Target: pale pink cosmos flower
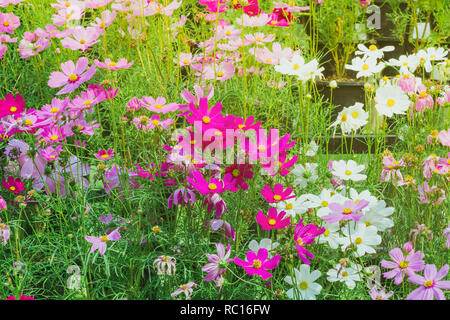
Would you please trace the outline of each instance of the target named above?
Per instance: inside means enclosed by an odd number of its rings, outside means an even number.
[[[24,0],[0,0],[0,7],[6,7],[11,4],[11,5],[15,5],[21,2],[26,1]]]
[[[2,221],[0,217],[0,240],[2,241],[2,242],[4,246],[5,246],[7,242],[10,237],[10,227],[2,223],[1,222]]]
[[[409,234],[409,236],[410,238],[412,234],[413,236],[413,242],[415,242],[416,237],[422,233],[423,233],[428,240],[432,240],[433,238],[433,234],[431,230],[427,228],[425,224],[419,224],[416,220],[415,224],[417,228],[418,229],[412,229]]]
[[[113,0],[85,0],[84,3],[84,4],[87,8],[94,9],[98,8],[103,7],[110,3]]]
[[[393,294],[393,291],[387,292],[386,294],[385,289],[386,288],[383,288],[380,290],[379,291],[375,285],[369,292],[370,295],[373,300],[386,300],[390,298]]]
[[[148,110],[157,113],[167,114],[166,113],[175,111],[178,109],[178,105],[175,103],[171,103],[167,104],[165,98],[163,97],[157,97],[155,100],[153,97],[149,96],[143,96],[141,102],[144,107]]]
[[[180,67],[191,65],[194,61],[192,55],[192,53],[180,53],[178,59],[174,59],[174,62],[179,64]]]
[[[102,28],[93,27],[89,27],[85,28],[81,26],[73,27],[71,37],[67,37],[61,40],[61,43],[63,47],[68,49],[85,51],[89,49],[91,46],[100,41],[101,40],[97,40],[102,32]]]
[[[227,251],[222,243],[216,243],[217,254],[206,254],[208,259],[209,263],[202,267],[202,271],[209,273],[204,277],[204,281],[209,282],[216,279],[216,284],[219,288],[223,282],[221,282],[222,274],[227,270],[228,262],[233,259],[229,259],[231,253],[230,244],[227,245]]]
[[[422,203],[432,203],[433,205],[437,205],[441,203],[445,200],[445,191],[435,186],[429,187],[428,183],[425,181],[423,185],[423,188],[420,184],[418,187],[418,191],[421,196],[417,197],[421,202]]]
[[[91,23],[92,26],[100,29],[100,31],[102,35],[106,27],[110,26],[115,19],[116,17],[116,13],[117,12],[113,11],[106,10],[101,13],[101,17],[97,17],[94,22]]]
[[[149,3],[148,7],[144,9],[144,15],[147,16],[153,15],[158,13],[164,15],[169,16],[169,17],[173,15],[174,10],[178,9],[181,5],[183,1],[176,1],[176,0],[165,6],[157,2],[153,2]]]
[[[201,75],[201,79],[204,80],[212,80],[216,79],[222,81],[224,81],[230,78],[234,75],[235,71],[235,66],[231,63],[223,62],[215,65],[215,69],[213,64],[209,64],[205,66],[202,74]]]
[[[272,20],[270,16],[266,13],[263,13],[257,16],[249,16],[245,14],[241,17],[236,18],[235,22],[237,23],[235,24],[241,25],[245,27],[260,27],[265,25],[271,21]]]
[[[56,0],[56,3],[52,3],[49,5],[55,9],[69,9],[67,8],[74,9],[72,8],[77,7],[83,9],[84,9],[85,6],[83,2],[82,1],[74,0]]]
[[[41,52],[50,46],[50,41],[46,38],[40,37],[35,41],[29,41],[25,39],[22,39],[19,44],[19,52],[20,56],[24,59],[28,59],[28,58],[37,54]]]
[[[80,57],[76,64],[76,66],[72,60],[70,60],[61,64],[61,68],[63,72],[55,71],[51,73],[48,83],[49,87],[56,88],[64,86],[56,95],[66,94],[72,92],[76,89],[83,83],[91,79],[91,77],[95,74],[96,70],[95,64],[93,65],[86,70],[88,66],[88,59],[85,57]]]
[[[52,38],[56,38],[58,39],[70,36],[72,29],[66,29],[62,31],[61,31],[51,24],[46,24],[45,29],[39,28],[36,29],[35,32],[37,36],[51,39]]]
[[[435,296],[436,300],[446,300],[445,294],[442,291],[442,289],[450,290],[450,281],[442,281],[441,279],[445,278],[448,272],[449,268],[448,264],[445,264],[438,272],[435,264],[427,264],[425,267],[423,276],[415,274],[409,275],[408,281],[414,284],[420,285],[420,287],[411,292],[405,300],[433,300]]]
[[[102,62],[97,59],[94,60],[94,62],[99,68],[103,68],[111,70],[126,69],[132,66],[134,62],[128,62],[126,58],[121,58],[116,62],[115,62],[108,58],[106,58],[104,62]]]
[[[176,258],[164,255],[162,255],[153,261],[153,265],[156,269],[157,271],[157,275],[167,275],[172,276],[175,274],[176,270]]]
[[[170,295],[173,297],[175,297],[181,293],[184,293],[186,297],[186,300],[190,300],[193,292],[193,288],[194,288],[198,285],[193,282],[189,282],[189,283],[182,285],[174,292]]]
[[[415,110],[418,111],[423,112],[427,108],[432,109],[434,105],[434,101],[431,95],[427,93],[427,89],[424,85],[420,85],[417,87],[418,97],[418,98],[415,104]]]
[[[403,181],[403,177],[400,171],[400,168],[405,166],[405,164],[403,160],[398,161],[396,160],[392,157],[384,157],[383,160],[383,164],[384,166],[381,175],[381,180],[384,182],[389,182],[392,177],[392,182],[395,186],[399,181]]]
[[[121,237],[121,236],[118,231],[119,228],[116,228],[107,235],[100,236],[96,237],[92,236],[87,236],[86,234],[85,239],[90,243],[92,243],[92,246],[90,252],[91,253],[98,249],[101,256],[105,253],[107,247],[106,243],[109,241],[118,241]]]
[[[4,13],[0,12],[0,33],[6,33],[13,34],[14,30],[18,28],[21,25],[20,20],[17,16],[12,13]]]
[[[275,38],[276,37],[272,34],[267,35],[263,33],[256,33],[254,34],[246,34],[244,37],[244,44],[247,45],[253,44],[255,43],[257,45],[264,45],[264,43],[268,42],[272,42]]]
[[[400,248],[393,248],[389,253],[389,255],[393,261],[381,260],[381,267],[393,270],[386,272],[382,273],[384,277],[388,279],[394,278],[394,283],[397,285],[401,284],[403,280],[405,275],[411,275],[415,272],[423,270],[425,264],[423,260],[424,256],[420,251],[413,252],[405,256]]]
[[[450,129],[446,129],[448,130],[443,130],[439,132],[438,137],[442,145],[449,147],[450,147]]]
[[[293,12],[297,13],[302,11],[306,11],[310,9],[310,7],[308,6],[300,7],[293,4],[286,4],[282,2],[275,2],[274,0],[274,8],[281,8],[285,10],[287,12]]]
[[[428,180],[430,180],[434,172],[437,172],[437,168],[436,167],[438,159],[436,156],[436,155],[433,154],[431,155],[425,159],[422,165],[423,172],[423,176]]]
[[[67,24],[72,21],[78,21],[82,19],[84,12],[84,8],[79,6],[71,6],[71,7],[60,9],[56,14],[52,15],[52,22],[57,26],[62,26]]]

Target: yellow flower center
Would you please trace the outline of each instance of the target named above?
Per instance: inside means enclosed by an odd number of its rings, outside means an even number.
[[[276,194],[274,196],[274,200],[278,200],[277,201],[281,200],[281,196]]]
[[[161,231],[160,227],[158,226],[154,226],[152,229],[153,232],[156,233],[160,233]]]
[[[426,98],[427,96],[427,95],[426,91],[422,91],[422,93],[421,91],[419,95],[420,97],[421,98]]]
[[[159,104],[156,104],[154,107],[154,108],[159,109],[163,109],[163,106]]]
[[[234,177],[238,177],[240,174],[240,173],[238,169],[234,169],[232,172],[232,174]]]
[[[50,112],[53,113],[57,113],[59,110],[59,108],[55,107],[51,109]]]
[[[185,291],[188,290],[188,286],[186,285],[181,285],[180,288]],[[161,10],[160,8],[159,11]]]
[[[393,99],[389,99],[387,100],[387,104],[389,107],[393,107],[395,104],[395,100]]]
[[[352,212],[350,208],[344,208],[343,213],[346,214],[350,214]]]
[[[9,26],[9,22],[8,21],[4,21],[3,24],[3,26],[8,27]]]
[[[65,5],[66,7],[70,7],[71,3],[70,5],[70,2],[66,2]]]
[[[12,186],[10,188],[11,191],[15,191],[16,189],[16,187]]]
[[[274,219],[269,219],[268,224],[272,226],[274,226],[276,224],[276,220]]]
[[[330,231],[329,230],[325,230],[324,235],[326,237],[328,237],[330,235]]]
[[[328,202],[324,200],[324,201],[321,202],[322,207],[328,207]]]
[[[341,122],[346,122],[347,120],[347,114],[344,113],[341,118]]]
[[[347,277],[348,276],[348,272],[347,271],[343,271],[342,274],[343,277]]]
[[[368,64],[364,64],[362,67],[363,70],[368,70],[369,69],[369,65]]]
[[[258,149],[260,152],[264,152],[266,149],[267,148],[263,145],[260,145],[258,148]]]
[[[56,135],[51,135],[50,139],[53,141],[54,141],[58,140],[58,136]]]
[[[218,72],[217,76],[219,77],[223,77],[224,76],[224,72],[220,71],[221,72]]]
[[[84,126],[80,125],[78,126],[78,130],[80,130],[80,131],[84,129]]]
[[[69,79],[71,82],[75,82],[78,78],[79,77],[75,74],[71,74],[69,77]]]
[[[357,118],[359,115],[359,113],[357,112],[353,112],[352,115],[353,118]]]
[[[103,22],[101,22],[99,26],[101,28],[103,28],[107,25]]]
[[[190,61],[186,59],[184,61],[183,59],[183,64],[189,64]]]
[[[360,237],[357,237],[355,241],[356,244],[361,244],[363,241],[364,240]]]
[[[141,124],[147,124],[148,122],[148,117],[144,116],[142,116],[139,120]]]
[[[17,107],[13,106],[10,108],[10,112],[16,112],[17,111]]]
[[[102,236],[100,240],[103,242],[107,242],[108,240],[107,236],[103,235],[105,236]]]
[[[352,171],[348,170],[346,170],[345,173],[347,175],[351,175],[352,173]]]
[[[308,287],[308,283],[305,281],[304,281],[300,283],[299,286],[301,290],[306,290]]]
[[[408,66],[408,62],[403,62],[403,66]]]
[[[293,69],[296,70],[300,68],[300,65],[296,63],[295,65],[294,63]]]
[[[225,34],[228,36],[232,35],[231,34],[231,31],[229,30],[227,30]]]
[[[33,124],[33,123],[30,119],[26,119],[28,120],[25,120],[25,126],[29,126]]]
[[[107,158],[109,157],[109,154],[105,153],[106,154],[102,154],[101,157],[102,158],[106,159]]]
[[[217,189],[217,185],[213,183],[210,183],[208,186],[209,189],[212,190],[216,190]]]
[[[114,67],[115,65],[116,67],[116,63],[112,61],[109,63],[108,62],[108,66]]]
[[[85,44],[86,42],[86,40],[82,39],[80,40],[80,44]]]
[[[405,269],[408,267],[409,263],[409,261],[401,261],[399,264],[400,268]]]
[[[377,49],[376,45],[373,45],[373,44],[369,46],[369,50],[372,51],[376,51]]]
[[[87,100],[83,102],[83,105],[87,106],[88,105],[92,104],[92,101],[91,100]]]
[[[152,120],[151,123],[156,126],[160,124],[160,121],[155,119],[156,120]]]
[[[273,25],[277,24],[277,21],[276,20],[272,20],[270,23]]]
[[[292,203],[288,203],[287,205],[286,203],[286,208],[287,210],[291,210],[293,208],[293,204]]]
[[[168,263],[166,262],[170,262],[170,258],[167,256],[163,255],[161,259],[162,261]]]
[[[272,59],[271,58],[267,58],[266,61],[266,63],[271,63],[272,61]]]
[[[371,225],[372,225],[370,221],[366,221],[365,224],[367,227]]]
[[[432,287],[434,285],[434,281],[432,280],[427,280],[426,282],[425,280],[424,286],[427,288]]]
[[[259,259],[255,259],[253,262],[252,266],[256,269],[261,268],[262,264],[260,260]]]
[[[210,123],[211,119],[207,116],[204,116],[202,119],[203,123],[207,124]]]
[[[303,240],[300,238],[299,237],[296,241],[298,245],[302,246],[303,244]]]

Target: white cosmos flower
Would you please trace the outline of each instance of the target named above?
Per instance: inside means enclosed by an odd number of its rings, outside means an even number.
[[[301,196],[297,198],[293,198],[282,201],[276,203],[272,203],[271,206],[277,208],[278,211],[285,211],[287,216],[295,217],[297,215],[305,213],[309,208],[308,207],[308,198],[304,195]]]
[[[396,48],[393,46],[387,46],[383,48],[379,49],[373,44],[368,47],[362,44],[358,44],[358,46],[357,46],[359,50],[358,50],[354,53],[358,55],[363,55],[363,57],[379,59],[383,58],[384,54],[384,52],[390,52],[394,50]]]
[[[432,67],[431,60],[430,56],[428,52],[422,49],[418,51],[416,55],[418,59],[420,64],[424,66],[426,72],[430,72],[432,71]]]
[[[309,144],[301,148],[300,152],[303,154],[304,154],[309,157],[314,157],[316,154],[319,148],[319,147],[313,139]]]
[[[402,55],[397,59],[390,59],[387,64],[393,66],[400,67],[400,72],[403,73],[407,71],[411,73],[415,72],[420,62],[419,61],[418,57],[414,54],[407,56],[406,55]]]
[[[289,284],[295,286],[286,292],[286,293],[289,298],[299,300],[315,300],[317,295],[321,292],[322,286],[314,282],[321,276],[321,271],[317,270],[310,272],[310,266],[306,264],[302,264],[300,267],[300,270],[294,268],[294,277],[286,276],[283,280]]]
[[[371,195],[370,191],[369,190],[365,190],[360,193],[359,193],[353,188],[351,188],[350,191],[350,198],[356,202],[357,201],[363,200],[363,199],[369,202],[368,206],[361,211],[363,212],[371,208],[376,205],[378,201],[376,197]]]
[[[301,189],[306,187],[308,183],[308,182],[312,182],[318,179],[317,171],[316,169],[318,165],[319,164],[311,163],[307,163],[304,165],[298,164],[294,166],[293,170],[290,172],[296,176],[296,177],[293,183],[299,188]]]
[[[353,160],[347,160],[349,161],[341,160],[332,162],[331,174],[343,180],[361,181],[366,179],[368,177],[365,175],[360,173],[365,169],[365,165],[359,165]]]
[[[404,93],[400,87],[395,87],[382,87],[377,90],[375,98],[375,107],[379,114],[391,117],[395,114],[405,114],[409,107],[411,103],[408,96]]]
[[[248,247],[249,247],[250,250],[256,253],[258,253],[259,249],[263,248],[269,251],[269,256],[272,256],[270,252],[272,250],[273,250],[279,246],[279,243],[277,242],[273,242],[272,244],[272,240],[268,238],[263,238],[259,243],[255,240],[251,240]]]
[[[340,243],[340,235],[339,233],[340,227],[338,223],[336,223],[330,224],[326,223],[322,226],[325,227],[325,232],[321,235],[318,238],[318,243],[328,243],[329,247],[333,249],[337,249]]]
[[[342,251],[346,250],[348,246],[352,245],[356,246],[357,251],[353,253],[356,257],[360,257],[366,254],[366,253],[371,254],[376,253],[376,250],[372,247],[381,244],[381,237],[377,233],[378,229],[374,226],[368,226],[364,223],[357,223],[356,225],[354,221],[350,221],[349,226],[342,229],[344,237],[340,239],[342,247]]]
[[[315,59],[314,59],[309,62],[303,66],[303,68],[297,70],[298,72],[296,73],[298,80],[303,81],[313,80],[313,81],[317,78],[322,79],[323,77],[322,71],[325,69],[322,67],[319,68],[319,62]]]
[[[342,132],[346,134],[352,131],[356,131],[363,126],[369,122],[367,120],[370,114],[363,109],[364,104],[356,102],[353,106],[349,107],[345,107],[338,115],[336,121],[329,127],[340,125]]]
[[[394,213],[395,209],[392,207],[386,207],[386,204],[384,200],[380,200],[373,206],[369,205],[370,208],[368,210],[364,209],[364,217],[358,222],[364,223],[368,226],[372,225],[376,227],[380,231],[384,231],[394,226],[394,223],[390,216]]]
[[[280,59],[280,63],[274,67],[277,72],[288,75],[298,75],[305,64],[305,60],[302,56],[298,54],[294,54],[291,60],[290,60],[283,58]]]
[[[327,280],[331,282],[337,282],[335,281],[344,282],[346,286],[350,289],[354,289],[356,285],[356,281],[362,281],[363,278],[361,274],[362,267],[360,265],[351,263],[350,266],[344,266],[339,263],[334,267],[327,272]]]
[[[337,193],[333,190],[329,189],[323,189],[318,196],[311,194],[307,194],[308,200],[307,206],[310,208],[319,208],[316,214],[320,217],[327,215],[331,213],[331,209],[328,208],[329,204],[333,202],[342,203],[347,199],[341,195],[342,194]]]
[[[437,49],[433,47],[429,47],[426,51],[429,57],[430,61],[441,61],[446,60],[446,57],[449,51],[441,47],[437,48]]]
[[[363,58],[357,57],[352,59],[352,63],[351,65],[345,64],[346,69],[356,71],[357,73],[356,78],[367,77],[369,77],[380,72],[381,72],[384,67],[384,63],[377,63],[377,59],[375,58]]]

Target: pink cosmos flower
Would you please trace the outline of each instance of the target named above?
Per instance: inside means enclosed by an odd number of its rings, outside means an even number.
[[[226,190],[223,181],[216,179],[212,178],[208,181],[206,181],[202,174],[199,170],[196,170],[191,172],[187,178],[187,182],[191,184],[193,188],[195,188],[200,194],[204,195],[208,195],[212,193],[221,193]]]
[[[402,90],[403,92],[407,93],[411,93],[415,91],[416,85],[416,79],[415,77],[411,77],[407,74],[406,73],[399,81],[399,86]]]
[[[214,90],[213,86],[209,86],[205,89],[198,85],[194,85],[194,91],[196,95],[196,96],[187,90],[184,90],[180,93],[181,97],[189,104],[179,104],[178,106],[178,110],[181,111],[185,111],[189,110],[189,106],[191,102],[195,105],[198,105],[200,101],[200,98],[206,98],[207,101],[211,99],[214,94]],[[207,92],[205,95],[205,91]]]
[[[216,243],[217,254],[206,254],[208,259],[209,263],[202,267],[202,271],[209,273],[204,277],[204,281],[209,282],[215,280],[217,286],[221,286],[221,282],[222,274],[227,270],[228,262],[233,259],[229,259],[231,253],[230,244],[227,245],[227,251],[222,243]]]
[[[115,241],[120,240],[121,236],[118,231],[119,228],[116,228],[107,235],[99,236],[100,237],[89,236],[85,236],[85,239],[90,243],[92,243],[92,246],[90,252],[91,253],[98,249],[101,256],[105,253],[107,247],[106,243],[109,241]]]
[[[94,27],[89,27],[85,28],[81,26],[72,28],[72,32],[71,37],[67,37],[61,40],[61,43],[63,47],[68,49],[75,50],[87,51],[90,47],[100,41],[97,40],[101,33],[103,29]]]
[[[7,180],[2,179],[2,184],[5,189],[17,195],[24,190],[24,188],[25,182],[21,182],[21,179],[19,178],[15,179],[11,176],[8,176]]]
[[[388,269],[393,269],[390,271],[382,273],[384,277],[388,279],[394,278],[394,283],[397,285],[401,284],[405,275],[411,275],[415,272],[420,271],[424,269],[425,264],[423,260],[424,255],[419,251],[410,253],[406,257],[400,248],[395,248],[388,252],[393,261],[387,261],[383,259],[381,262],[381,266]]]
[[[0,239],[4,246],[5,246],[7,242],[10,237],[10,227],[2,223],[1,222],[2,221],[0,217],[0,238]]]
[[[178,59],[174,59],[174,62],[178,64],[179,64],[180,67],[192,65],[193,61],[192,53],[180,53]]]
[[[7,208],[7,204],[5,200],[4,200],[2,196],[0,196],[0,211],[6,210]]]
[[[175,205],[179,205],[194,204],[196,199],[194,191],[188,189],[184,187],[177,189],[169,196],[168,201],[168,208],[170,209]]]
[[[153,266],[157,268],[157,274],[160,275],[167,275],[171,276],[175,274],[176,270],[176,258],[164,255],[162,255],[153,261]]]
[[[97,59],[94,60],[94,62],[99,68],[103,68],[111,70],[126,69],[132,66],[134,62],[133,61],[129,63],[128,62],[125,58],[121,58],[116,62],[115,62],[108,58],[107,59],[106,57],[105,62],[102,62]]]
[[[281,256],[277,254],[272,259],[267,260],[269,254],[268,250],[264,248],[260,248],[257,254],[252,251],[248,251],[246,255],[247,261],[244,261],[235,256],[234,260],[235,264],[239,266],[243,267],[247,274],[252,275],[256,274],[260,276],[265,280],[273,276],[266,270],[271,270],[277,267],[281,259]]]
[[[193,282],[189,282],[189,283],[182,285],[174,292],[170,295],[173,297],[175,297],[181,293],[184,293],[186,297],[186,300],[190,300],[191,297],[193,292],[193,288],[194,288],[198,285]]]
[[[201,97],[199,103],[198,107],[192,102],[190,103],[189,108],[191,115],[186,117],[186,121],[191,124],[201,123],[202,127],[205,131],[212,128],[219,129],[223,127],[224,122],[224,118],[221,112],[222,108],[222,104],[219,102],[209,110],[208,99],[205,97]]]
[[[47,161],[53,161],[57,160],[60,152],[61,152],[63,146],[59,145],[54,149],[53,146],[49,146],[44,149],[40,151],[41,156]]]
[[[178,109],[178,105],[175,103],[171,103],[167,104],[165,98],[163,97],[157,97],[155,100],[153,97],[149,96],[144,96],[143,98],[142,96],[141,104],[148,110],[152,112],[165,114],[171,112],[175,111]]]
[[[430,187],[426,181],[424,181],[423,186],[423,188],[420,184],[418,187],[418,191],[421,196],[417,197],[421,202],[422,203],[431,203],[435,205],[437,205],[441,203],[445,200],[446,196],[445,195],[445,191],[435,186]]]
[[[224,180],[227,180],[229,186],[229,190],[233,192],[237,192],[240,187],[243,191],[248,189],[248,185],[245,180],[248,179],[252,179],[254,174],[251,170],[254,167],[250,164],[234,164],[227,167],[226,166],[224,176]]]
[[[213,80],[218,79],[216,80],[224,81],[234,76],[235,71],[235,67],[232,63],[228,62],[223,62],[218,64],[217,65],[216,63],[215,68],[213,64],[208,64],[204,66],[203,71],[201,74],[201,78],[203,81],[206,80]]]
[[[115,19],[116,17],[116,11],[112,11],[106,10],[101,12],[101,18],[99,17],[95,18],[95,22],[90,23],[92,26],[98,28],[100,33],[103,34],[106,27],[110,26]]]
[[[11,5],[15,5],[21,2],[26,1],[24,0],[0,0],[0,7],[6,7],[11,4]]]
[[[221,218],[223,214],[228,212],[225,201],[222,198],[219,194],[215,193],[205,198],[203,205],[207,205],[207,209],[208,213],[211,213],[213,209],[215,209],[215,213],[217,218],[219,219]]]
[[[385,157],[384,156],[383,161],[384,166],[381,175],[381,179],[383,182],[387,182],[391,180],[392,177],[392,183],[395,185],[398,181],[402,181],[403,177],[400,171],[400,167],[404,167],[405,165],[404,161],[402,160],[398,161],[391,157]],[[397,177],[400,180],[396,180]]]
[[[299,256],[302,261],[306,264],[311,264],[307,257],[314,258],[314,255],[303,247],[308,244],[314,243],[314,238],[319,236],[326,231],[325,227],[320,228],[313,224],[303,225],[303,220],[302,218],[296,226],[294,233],[294,239],[296,248]]]
[[[22,96],[18,94],[14,96],[14,95],[10,94],[6,94],[5,98],[4,99],[0,99],[0,119],[6,116],[19,114],[25,111],[25,102]]]
[[[88,66],[88,58],[84,57],[80,57],[76,64],[76,66],[72,60],[70,60],[61,64],[61,68],[63,72],[55,71],[51,73],[48,83],[49,87],[56,88],[64,86],[57,94],[58,95],[70,93],[76,89],[83,83],[91,79],[95,73],[97,68],[93,65],[86,70]]]
[[[36,34],[32,35],[34,36],[32,40],[30,41],[26,39],[25,38],[20,41],[19,46],[19,52],[20,56],[24,59],[28,59],[29,57],[34,56],[41,52],[50,46],[50,42],[51,41],[46,38],[42,37],[36,38]],[[27,33],[26,31],[25,34]]]
[[[432,231],[428,228],[427,228],[425,224],[419,224],[416,220],[415,224],[417,228],[418,229],[412,229],[409,234],[409,236],[410,238],[412,234],[413,236],[413,242],[415,242],[416,237],[421,234],[423,233],[429,241],[433,239],[433,235]]]
[[[102,149],[100,149],[96,155],[95,153],[96,158],[100,160],[101,161],[106,161],[114,157],[114,151],[110,149],[106,150]]]
[[[420,285],[420,287],[411,292],[405,300],[433,300],[435,296],[437,300],[446,300],[445,296],[441,289],[450,290],[450,281],[440,281],[447,275],[449,268],[448,264],[445,264],[438,272],[435,264],[426,264],[424,271],[424,276],[422,276],[415,274],[409,276],[408,281],[414,284]]]
[[[443,235],[445,239],[446,237],[446,246],[449,250],[450,248],[450,222],[447,227],[443,231]]]
[[[14,30],[18,28],[21,25],[20,20],[17,16],[12,13],[4,13],[0,12],[0,33],[6,33],[13,34]]]
[[[268,217],[265,216],[262,211],[258,211],[257,213],[256,220],[261,226],[262,230],[281,229],[282,229],[290,225],[291,221],[290,222],[290,217],[283,219],[286,214],[285,210],[278,213],[278,212],[276,208],[269,208],[268,215]]]
[[[74,5],[71,6],[62,8],[56,13],[57,14],[52,15],[52,22],[57,26],[62,26],[72,21],[77,22],[81,20],[83,16],[84,12],[84,6]]]
[[[344,220],[351,220],[358,221],[365,215],[361,214],[355,214],[360,211],[369,205],[369,201],[363,199],[356,202],[352,200],[346,200],[343,205],[336,203],[330,203],[328,207],[332,210],[332,213],[328,215],[322,216],[322,219],[326,220],[328,224],[329,223],[333,223]]]
[[[234,230],[229,223],[223,220],[219,219],[214,219],[206,222],[205,225],[207,228],[209,225],[211,231],[215,232],[221,229],[224,229],[222,230],[226,238],[231,238],[233,242],[234,240],[235,242],[235,232]]]
[[[94,9],[98,8],[103,7],[110,3],[113,0],[85,0],[84,3],[84,5],[88,8]]]
[[[269,185],[266,184],[262,190],[260,191],[265,200],[269,203],[273,203],[286,200],[288,199],[295,198],[295,194],[291,194],[293,189],[289,188],[284,189],[283,185],[279,184],[275,184],[275,185],[272,192],[272,190]]]
[[[385,289],[386,288],[383,288],[380,290],[379,291],[375,285],[370,291],[369,293],[372,299],[375,300],[386,300],[390,298],[393,294],[393,291],[387,292],[386,294]]]
[[[449,147],[450,147],[450,129],[446,129],[448,130],[443,130],[439,132],[438,136],[440,141],[442,145]]]

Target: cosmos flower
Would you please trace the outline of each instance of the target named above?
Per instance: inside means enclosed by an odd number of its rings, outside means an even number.
[[[303,225],[303,219],[301,219],[295,228],[294,235],[294,240],[297,251],[300,258],[305,264],[311,264],[307,257],[314,258],[314,255],[310,252],[303,246],[314,243],[314,238],[319,236],[325,232],[325,228],[320,228],[316,225],[313,224]]]
[[[157,274],[160,275],[167,275],[172,276],[175,274],[176,270],[176,258],[164,255],[157,257],[153,262],[153,266],[157,269]]]
[[[257,254],[252,251],[248,251],[246,257],[247,261],[244,261],[237,257],[234,258],[234,262],[239,266],[243,267],[247,274],[252,275],[256,274],[260,276],[265,280],[273,276],[266,270],[271,270],[276,268],[280,262],[281,256],[276,254],[272,259],[268,259],[268,250],[264,248],[260,248]]]
[[[283,280],[294,287],[290,289],[285,293],[290,299],[309,300],[315,300],[317,295],[319,295],[323,287],[315,282],[321,275],[321,273],[318,269],[311,272],[309,264],[303,264],[300,266],[300,270],[294,268],[294,277],[286,276]]]
[[[275,185],[272,192],[272,190],[269,185],[266,184],[262,190],[260,191],[266,202],[271,203],[282,201],[292,198],[295,198],[295,195],[290,193],[292,193],[292,189],[290,188],[284,188],[283,185],[279,184],[275,184]]]
[[[88,59],[85,57],[80,57],[76,64],[76,66],[72,60],[70,60],[61,64],[61,68],[63,72],[55,71],[51,73],[48,83],[49,87],[56,88],[64,86],[57,94],[58,95],[70,93],[76,89],[83,83],[91,79],[95,73],[97,68],[93,65],[86,70],[88,66]]]
[[[284,219],[284,216],[287,214],[283,211],[282,211],[278,213],[277,209],[273,208],[270,208],[268,212],[268,217],[265,216],[262,211],[258,211],[257,213],[256,220],[261,226],[262,230],[281,229],[282,229],[290,225],[290,217]]]
[[[373,300],[386,300],[390,298],[393,294],[394,293],[393,291],[385,292],[385,288],[383,288],[380,290],[378,290],[376,286],[373,286],[371,290],[369,292],[370,295]]]
[[[116,62],[115,62],[108,58],[106,58],[104,62],[102,62],[97,59],[94,60],[95,65],[96,65],[100,68],[108,69],[111,70],[126,69],[132,66],[134,62],[128,62],[126,58],[121,58]]]
[[[423,259],[423,254],[419,251],[404,255],[401,249],[397,248],[393,248],[389,253],[389,255],[393,261],[388,261],[383,259],[381,262],[381,266],[388,269],[393,269],[383,273],[384,277],[389,279],[394,278],[394,283],[397,285],[401,284],[405,275],[411,275],[415,272],[422,271],[425,266]]]
[[[424,269],[424,276],[413,274],[409,276],[408,281],[414,284],[420,285],[420,287],[411,292],[405,300],[433,300],[435,296],[436,300],[446,300],[444,293],[443,294],[442,289],[450,290],[450,281],[445,281],[441,280],[447,275],[449,268],[448,264],[445,264],[438,272],[435,264],[427,264]]]
[[[191,297],[193,292],[193,288],[194,288],[198,285],[193,282],[189,282],[189,283],[182,285],[174,292],[170,295],[173,297],[175,297],[181,293],[184,293],[186,298],[186,300],[190,300]]]
[[[85,240],[92,244],[90,252],[91,253],[98,249],[101,256],[105,253],[107,247],[106,243],[109,241],[115,241],[120,240],[121,236],[118,231],[119,228],[116,228],[107,235],[99,236],[98,237],[92,236],[85,236]]]
[[[102,149],[100,149],[96,155],[95,153],[96,158],[100,160],[101,161],[105,161],[110,159],[114,157],[114,151],[110,149],[106,150]]]
[[[211,281],[216,280],[216,285],[219,286],[221,285],[220,279],[222,275],[227,269],[228,264],[231,259],[229,259],[231,252],[230,246],[228,243],[227,251],[222,243],[216,243],[217,254],[206,254],[208,259],[209,263],[202,267],[202,271],[209,273],[204,277],[204,281],[210,282]]]

